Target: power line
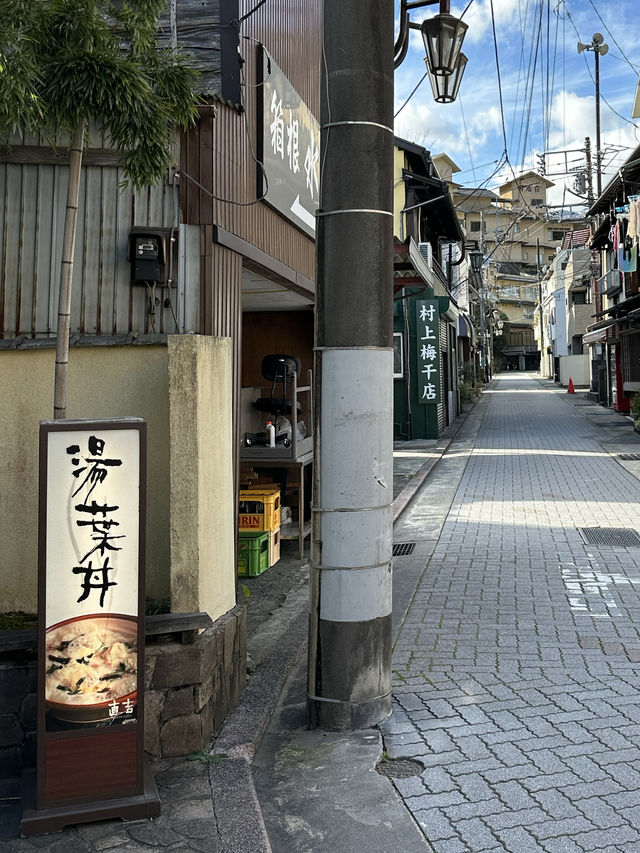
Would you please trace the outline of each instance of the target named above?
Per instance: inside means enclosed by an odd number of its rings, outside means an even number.
[[[394,119],[398,116],[401,111],[405,108],[411,99],[427,76],[429,71],[426,71],[420,79],[414,88],[400,108],[397,111],[394,115]]]
[[[493,36],[498,84],[500,107],[504,146],[505,154],[507,151],[507,142],[502,88],[498,50],[496,30],[495,20],[494,5],[493,0],[490,0],[492,25]]]
[[[597,15],[607,33],[620,52],[622,56],[627,63],[636,74],[639,69],[632,64],[620,46],[611,32],[608,28],[600,13],[594,4],[593,0],[589,0],[590,3]]]
[[[600,98],[616,116],[636,128],[639,126],[636,123],[617,112],[602,94],[600,92]],[[570,12],[565,3],[565,8],[567,12],[567,16],[573,27],[580,42],[581,41],[581,37],[576,25]],[[585,64],[590,77],[595,87],[595,80],[585,52],[584,57]]]
[[[251,10],[241,17],[235,22],[238,25],[253,15],[259,8],[265,4],[266,0],[260,0]]]
[[[470,142],[468,130],[463,108],[462,99],[459,94],[458,99],[461,113],[469,157],[471,164],[471,169],[473,173],[473,178],[475,182],[476,179],[475,172],[475,168],[473,162],[473,157]]]
[[[474,0],[470,0],[470,1],[465,8],[460,17],[462,19],[472,4],[473,4]]]

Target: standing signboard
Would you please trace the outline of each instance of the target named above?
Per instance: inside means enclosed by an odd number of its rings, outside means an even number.
[[[145,483],[146,479],[146,423],[139,419],[114,419],[101,421],[57,421],[40,423],[40,444],[38,639],[38,754],[35,802],[26,805],[22,824],[23,835],[54,831],[66,824],[108,817],[151,817],[160,813],[157,792],[143,761]]]
[[[439,332],[439,322],[440,304],[438,298],[430,300],[419,300],[415,301],[416,321],[416,348],[415,353],[418,382],[418,402],[427,405],[441,403],[441,386]]]

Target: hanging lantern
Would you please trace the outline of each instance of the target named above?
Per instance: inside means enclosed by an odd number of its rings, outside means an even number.
[[[442,13],[427,19],[420,25],[425,48],[427,64],[432,75],[439,76],[446,76],[453,75],[458,68],[458,61],[464,38],[468,25],[461,20],[447,13]]]
[[[436,75],[429,72],[429,77],[435,101],[439,103],[450,103],[456,100],[467,61],[465,54],[460,53],[457,60],[457,64],[453,72],[448,75]],[[425,61],[430,72],[428,56]]]

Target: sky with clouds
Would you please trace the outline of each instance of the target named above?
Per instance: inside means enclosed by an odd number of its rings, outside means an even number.
[[[557,152],[546,157],[547,175],[556,185],[548,194],[548,203],[558,205],[580,204],[580,198],[573,194],[576,171],[584,169],[585,137],[590,136],[595,158],[595,56],[593,51],[577,52],[578,41],[591,45],[593,33],[601,33],[610,51],[600,57],[601,144],[603,151],[603,187],[640,141],[640,119],[631,118],[640,67],[640,19],[637,0],[474,0],[462,3],[452,0],[451,12],[469,25],[463,47],[468,61],[457,102],[441,106],[433,100],[430,83],[426,78],[405,106],[405,102],[425,71],[424,50],[420,33],[412,30],[408,55],[396,73],[395,102],[395,132],[399,136],[422,145],[434,154],[445,152],[461,168],[455,179],[466,186],[485,186],[495,189],[500,183],[527,169],[537,168],[537,155],[542,152]],[[411,12],[411,20],[418,22],[437,13],[437,5]],[[552,174],[571,170],[571,175]]]

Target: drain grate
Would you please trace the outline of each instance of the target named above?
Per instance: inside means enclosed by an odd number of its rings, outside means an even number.
[[[412,554],[415,548],[416,542],[410,542],[408,543],[398,543],[393,545],[392,556],[407,556]]]
[[[618,459],[628,461],[636,460],[640,460],[640,453],[619,453],[617,455]]]
[[[376,770],[379,774],[389,778],[395,778],[402,779],[420,775],[424,770],[424,765],[417,761],[412,759],[387,759],[379,762],[376,766]]]
[[[580,534],[586,544],[593,545],[602,545],[616,547],[640,547],[640,537],[636,531],[632,529],[622,528],[609,528],[595,527],[593,528],[578,528]]]

